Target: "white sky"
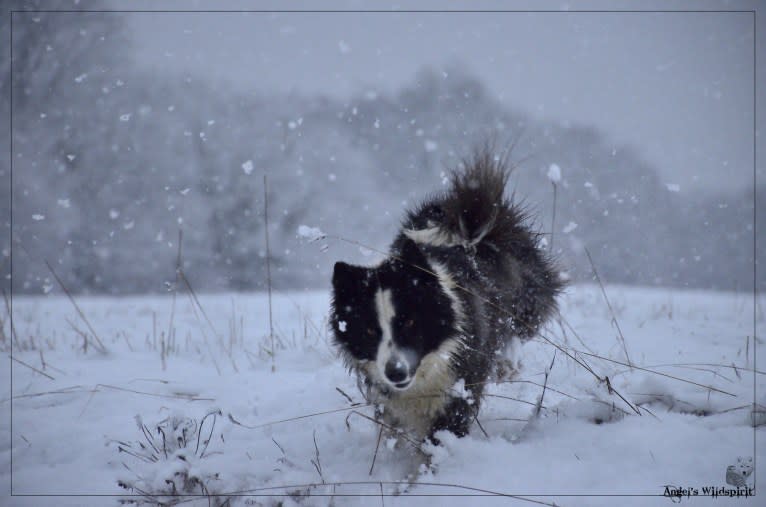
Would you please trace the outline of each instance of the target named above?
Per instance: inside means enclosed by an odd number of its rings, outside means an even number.
[[[683,189],[736,188],[752,185],[753,149],[753,15],[749,13],[554,13],[160,13],[127,15],[139,61],[161,70],[201,76],[232,84],[242,90],[293,92],[342,96],[371,87],[390,92],[411,81],[418,68],[461,62],[487,84],[489,91],[509,105],[541,118],[596,125],[616,142],[634,146],[659,168],[667,183],[679,183]],[[209,2],[163,3],[169,9],[338,8],[391,9],[391,2],[349,2],[273,3],[235,2]],[[400,8],[529,8],[529,2],[424,2],[403,4]],[[753,2],[665,2],[659,5],[665,9],[716,7],[723,9],[753,9]],[[570,9],[615,7],[615,3],[567,2]],[[561,2],[532,3],[537,9],[567,7]],[[645,10],[647,2],[621,4]]]

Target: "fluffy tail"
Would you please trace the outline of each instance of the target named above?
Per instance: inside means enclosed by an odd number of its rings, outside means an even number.
[[[459,237],[464,245],[469,246],[477,245],[494,229],[500,215],[507,210],[508,204],[504,196],[504,192],[510,173],[505,158],[496,158],[488,148],[475,153],[472,158],[464,161],[465,170],[451,172],[451,185],[443,204],[446,228],[455,236]]]

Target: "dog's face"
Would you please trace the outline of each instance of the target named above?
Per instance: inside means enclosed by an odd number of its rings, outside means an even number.
[[[407,240],[395,258],[388,259],[379,266],[370,268],[354,266],[341,262],[335,264],[333,278],[333,297],[331,321],[336,341],[348,359],[363,367],[364,371],[377,382],[383,382],[396,391],[411,389],[422,376],[417,374],[424,357],[437,352],[443,344],[455,334],[455,314],[450,297],[436,276],[417,267],[434,271],[413,241]]]

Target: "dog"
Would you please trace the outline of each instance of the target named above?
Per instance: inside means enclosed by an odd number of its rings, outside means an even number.
[[[556,298],[563,285],[553,259],[542,249],[540,233],[532,232],[527,211],[504,194],[510,171],[506,160],[494,156],[487,147],[463,162],[463,168],[451,172],[448,189],[407,212],[387,257],[376,267],[363,267],[340,262],[334,264],[330,318],[334,341],[347,367],[356,375],[367,401],[375,405],[377,419],[415,439],[438,441],[433,434],[445,429],[460,437],[467,435],[479,411],[485,384],[499,375],[507,375],[507,350],[535,335],[557,307]]]

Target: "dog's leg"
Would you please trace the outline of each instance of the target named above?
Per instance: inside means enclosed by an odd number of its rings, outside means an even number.
[[[506,343],[503,349],[500,353],[494,369],[494,375],[492,380],[498,384],[504,381],[513,380],[521,369],[522,365],[521,356],[521,339],[517,336],[513,336]]]
[[[447,430],[459,437],[467,435],[478,410],[478,400],[473,399],[451,398],[443,413],[436,418],[432,425],[429,433],[429,437],[433,443],[437,445],[441,442],[433,435],[440,430]]]

